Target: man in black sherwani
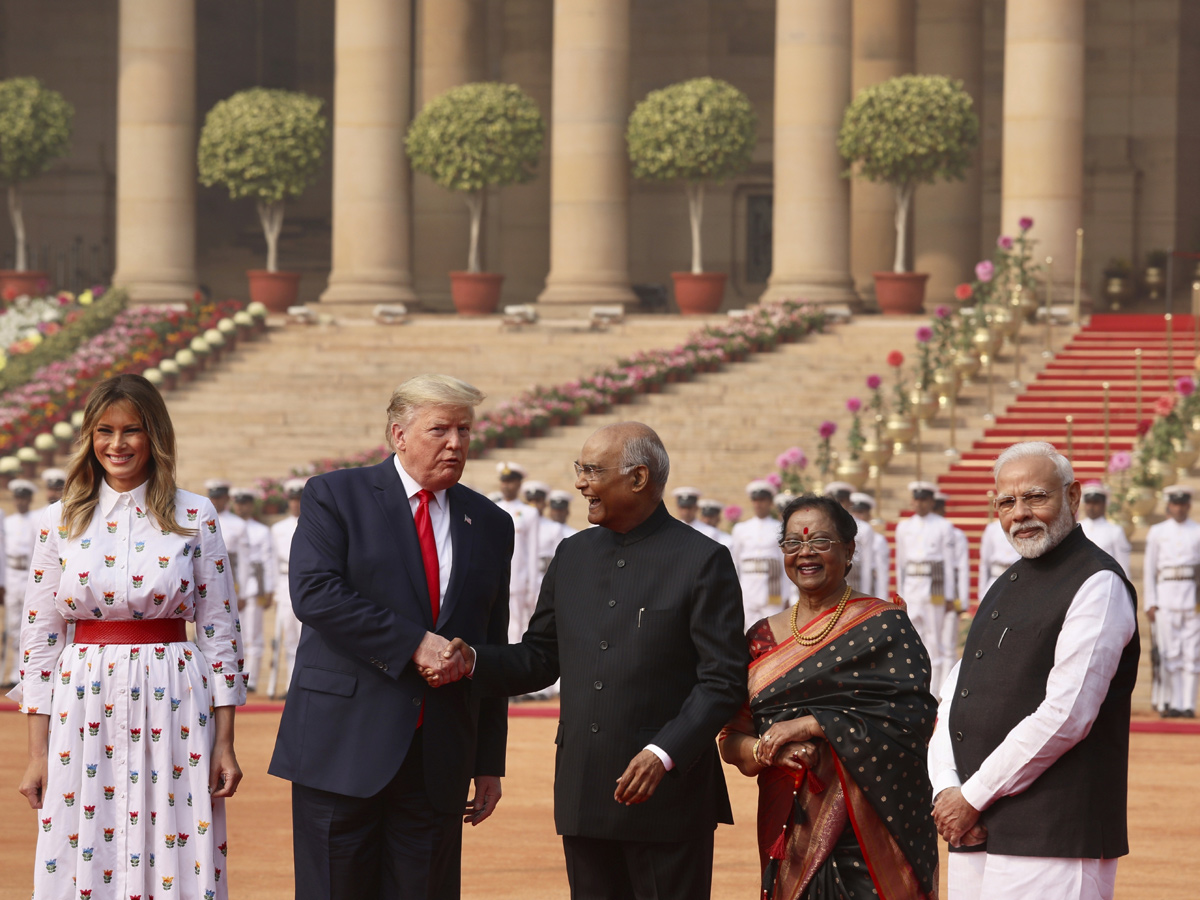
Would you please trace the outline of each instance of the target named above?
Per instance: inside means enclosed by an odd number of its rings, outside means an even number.
[[[620,423],[600,429],[586,441],[578,461],[576,486],[588,504],[588,522],[601,527],[583,530],[561,543],[546,574],[535,613],[520,644],[470,647],[457,640],[446,654],[460,648],[472,669],[473,690],[485,694],[519,695],[540,690],[561,677],[561,715],[556,741],[555,820],[563,841],[571,896],[577,900],[596,898],[709,898],[716,823],[732,823],[732,814],[714,737],[745,700],[748,657],[739,584],[729,550],[671,516],[661,500],[670,469],[667,453],[655,431],[640,423]]]

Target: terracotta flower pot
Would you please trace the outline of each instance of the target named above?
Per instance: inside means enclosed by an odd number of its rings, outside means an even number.
[[[456,271],[449,272],[452,298],[457,314],[467,316],[489,315],[494,313],[498,307],[504,275],[496,273]]]
[[[289,307],[297,304],[299,283],[301,276],[299,272],[271,272],[264,270],[247,270],[251,302],[260,302],[272,313],[285,313]]]
[[[676,303],[682,315],[709,315],[717,312],[722,304],[727,277],[726,273],[716,272],[708,272],[696,274],[688,272],[672,272],[672,278],[674,283]]]
[[[875,281],[877,302],[883,314],[898,315],[909,315],[920,314],[923,310],[926,282],[929,276],[927,273],[877,272],[872,273]]]
[[[40,296],[49,288],[49,282],[48,273],[44,271],[32,271],[0,270],[0,295],[6,302],[21,295]]]

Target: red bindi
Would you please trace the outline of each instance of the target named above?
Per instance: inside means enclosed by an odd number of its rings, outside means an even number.
[[[809,531],[808,527],[804,527],[803,532],[804,535],[806,535],[810,532]]]

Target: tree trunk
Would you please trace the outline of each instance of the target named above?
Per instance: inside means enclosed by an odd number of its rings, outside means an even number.
[[[903,273],[907,271],[906,263],[907,247],[907,234],[908,214],[915,186],[909,183],[896,186],[896,206],[895,217],[896,239],[896,252],[893,272],[898,273]]]
[[[277,271],[277,256],[278,242],[284,218],[285,203],[281,200],[270,203],[258,202],[257,209],[266,240],[268,249],[266,270],[273,273]]]
[[[477,273],[481,271],[479,259],[479,237],[484,201],[484,193],[474,191],[468,193],[465,198],[470,214],[470,234],[468,268],[468,272]]]
[[[15,263],[14,267],[16,271],[25,271],[27,267],[26,250],[26,239],[21,198],[16,184],[9,184],[8,189],[8,205],[11,222],[15,238]]]
[[[702,274],[701,227],[703,213],[704,187],[703,182],[688,182],[687,189],[692,240],[692,274]]]

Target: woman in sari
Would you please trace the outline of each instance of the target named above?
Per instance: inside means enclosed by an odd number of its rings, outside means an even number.
[[[937,706],[929,691],[930,665],[926,652],[899,599],[890,601],[857,594],[845,583],[854,551],[855,519],[830,497],[801,496],[784,509],[781,545],[786,573],[800,591],[796,606],[754,624],[748,633],[751,655],[748,704],[720,736],[722,759],[759,780],[758,840],[763,873],[761,897],[773,900],[856,900],[876,896],[892,900],[925,900],[937,897],[938,851],[931,814],[931,787],[926,774],[926,747],[934,727]]]

